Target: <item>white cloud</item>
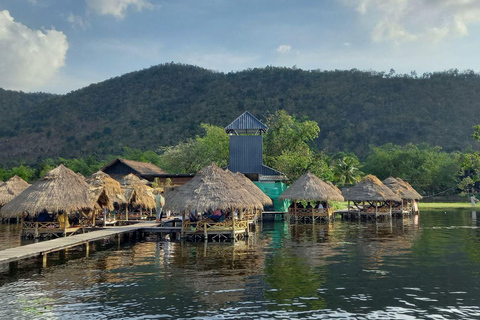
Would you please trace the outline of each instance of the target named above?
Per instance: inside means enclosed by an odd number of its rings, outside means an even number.
[[[66,21],[75,29],[80,29],[85,30],[89,24],[80,16],[72,14],[71,12],[67,17],[66,15]]]
[[[436,42],[449,37],[456,37],[468,35],[468,30],[470,25],[480,23],[480,1],[476,0],[364,0],[354,1],[338,0],[355,6],[357,11],[371,20],[375,21],[375,26],[371,34],[372,40],[376,42],[390,41],[396,43],[420,41],[425,41]]]
[[[66,36],[61,31],[51,30],[33,30],[20,23],[14,21],[13,17],[11,17],[8,10],[0,11],[0,53],[0,87],[19,90],[25,90],[39,86],[45,83],[55,75],[58,69],[64,65],[66,53],[68,49],[68,44]]]
[[[141,11],[144,9],[153,9],[153,4],[148,0],[86,0],[87,6],[98,14],[101,15],[112,15],[119,19],[124,18],[128,7],[135,7],[137,11]]]
[[[287,53],[291,52],[292,47],[289,45],[280,45],[276,50],[276,52],[281,53]]]

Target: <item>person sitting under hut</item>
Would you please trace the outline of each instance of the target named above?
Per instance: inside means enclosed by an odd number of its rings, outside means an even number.
[[[213,214],[211,217],[211,218],[214,222],[218,222],[222,216],[222,213],[220,209],[217,209]]]
[[[313,208],[313,207],[309,201],[306,207],[306,208],[310,209]]]
[[[53,221],[53,220],[49,213],[45,210],[44,210],[38,215],[37,220],[39,222],[48,222]]]
[[[321,201],[317,201],[316,205],[315,206],[316,209],[323,209],[324,207]]]
[[[297,204],[297,208],[304,208],[303,204],[300,202],[298,203]]]
[[[67,213],[63,213],[59,215],[57,219],[60,224],[60,228],[65,228],[63,227],[69,228],[70,226],[68,218],[69,217],[65,214]]]

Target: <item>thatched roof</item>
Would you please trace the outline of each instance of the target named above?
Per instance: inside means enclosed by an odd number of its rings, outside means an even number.
[[[241,186],[237,180],[233,178],[233,175],[226,172],[214,164],[202,169],[187,183],[166,194],[165,209],[177,212],[196,210],[199,212],[205,212],[211,209],[219,209],[223,210],[232,209],[252,209],[256,208],[263,209],[263,206],[260,200],[253,198],[251,194]]]
[[[395,201],[401,201],[401,198],[386,186],[376,177],[372,175],[367,175],[358,183],[354,186],[347,189],[342,190],[343,195],[345,200],[364,201],[386,201],[390,200]]]
[[[31,215],[36,215],[44,210],[51,212],[57,212],[61,211],[72,212],[88,209],[92,209],[94,205],[90,197],[88,184],[81,178],[71,170],[62,165],[48,172],[44,177],[37,181],[19,195],[5,205],[1,210],[2,216],[10,219],[23,213],[27,213]]]
[[[106,165],[100,171],[104,171],[108,169],[108,167],[115,165],[118,162],[122,163],[129,167],[139,174],[143,176],[144,175],[157,175],[166,174],[166,172],[157,166],[151,163],[142,162],[124,159],[117,158]]]
[[[121,186],[119,182],[112,178],[107,174],[101,171],[97,171],[97,172],[91,175],[86,181],[90,185],[91,189],[98,189],[105,190],[105,192],[112,204],[116,203],[121,205],[127,203],[124,193],[124,191]]]
[[[31,185],[18,176],[16,175],[7,181],[3,183],[0,183],[0,207],[7,203],[13,199]]]
[[[409,199],[421,200],[423,197],[407,182],[397,177],[396,180],[405,188],[410,192],[410,197]]]
[[[273,203],[272,199],[269,197],[257,186],[249,179],[243,174],[239,172],[234,173],[230,172],[232,171],[226,170],[227,173],[231,173],[236,180],[240,186],[247,190],[252,196],[258,200],[264,205],[272,205]]]
[[[408,189],[404,182],[400,183],[401,182],[397,179],[392,177],[389,177],[383,181],[383,183],[402,199],[416,199],[417,195],[416,192],[412,192],[412,191]]]
[[[153,195],[152,188],[148,187],[140,178],[133,174],[129,174],[120,180],[120,184],[124,192],[124,196],[127,202],[140,207],[147,209],[154,209],[156,206],[155,200],[155,196]]]
[[[295,201],[301,200],[324,201],[343,201],[344,199],[342,195],[331,186],[310,172],[307,173],[298,178],[279,198],[280,200],[289,199]]]

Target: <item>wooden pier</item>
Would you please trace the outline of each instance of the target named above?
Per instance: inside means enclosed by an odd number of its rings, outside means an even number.
[[[143,231],[143,229],[153,228],[159,224],[155,222],[139,222],[139,223],[126,226],[111,227],[107,227],[104,229],[76,235],[71,237],[59,238],[27,245],[7,249],[0,252],[0,265],[5,264],[9,264],[12,269],[18,261],[34,257],[42,257],[43,262],[43,266],[47,266],[47,255],[50,253],[78,246],[84,245],[86,249],[86,255],[88,255],[90,242],[99,240],[122,234],[139,231]]]

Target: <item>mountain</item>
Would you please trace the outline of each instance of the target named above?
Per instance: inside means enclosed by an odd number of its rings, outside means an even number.
[[[43,158],[61,156],[69,158],[91,154],[98,155],[118,154],[123,146],[155,150],[159,147],[173,144],[199,133],[199,124],[203,122],[225,127],[246,109],[262,120],[269,113],[281,108],[300,117],[305,116],[318,122],[321,128],[320,138],[316,142],[318,148],[331,152],[350,151],[364,157],[370,145],[382,145],[389,142],[397,144],[425,142],[443,147],[446,151],[461,150],[473,144],[472,126],[480,123],[480,76],[472,71],[460,72],[454,70],[417,76],[387,74],[370,71],[308,71],[292,68],[269,67],[228,73],[220,73],[193,66],[170,63],[116,77],[63,95],[31,94],[0,89],[0,165],[22,160],[32,164]]]

